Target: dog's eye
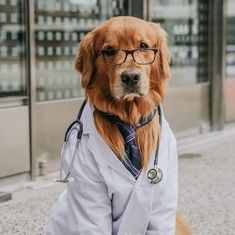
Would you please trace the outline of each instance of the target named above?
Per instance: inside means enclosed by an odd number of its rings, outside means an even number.
[[[145,49],[149,47],[146,43],[142,42],[140,44],[140,48],[143,49]]]
[[[117,53],[117,49],[111,48],[113,47],[109,47],[103,50],[102,51],[102,52],[104,55],[110,57],[108,56],[113,56]]]

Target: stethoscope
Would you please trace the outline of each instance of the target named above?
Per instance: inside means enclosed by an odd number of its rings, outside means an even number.
[[[59,177],[56,182],[66,183],[72,181],[72,179],[70,176],[73,164],[74,164],[75,157],[82,137],[83,131],[83,124],[80,120],[83,110],[86,104],[87,100],[85,99],[81,106],[79,112],[75,121],[71,123],[67,130],[65,134],[64,141],[62,149],[60,166]],[[154,163],[154,164],[152,168],[148,170],[147,175],[148,180],[151,184],[155,184],[159,183],[162,179],[163,178],[163,174],[162,169],[158,167],[158,158],[160,143],[160,137],[159,139],[157,147],[155,154]],[[68,141],[69,137],[75,130],[76,132],[76,142],[72,156],[72,158],[67,170],[64,174],[64,177],[63,175],[63,171],[65,168],[65,155],[67,151],[68,145]],[[158,106],[158,109],[160,126],[162,126],[162,113],[160,106]]]

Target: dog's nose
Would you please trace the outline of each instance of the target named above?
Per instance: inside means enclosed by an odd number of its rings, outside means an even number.
[[[122,72],[121,76],[121,80],[124,84],[128,86],[132,86],[137,85],[141,78],[141,76],[139,72],[133,71],[126,71]]]

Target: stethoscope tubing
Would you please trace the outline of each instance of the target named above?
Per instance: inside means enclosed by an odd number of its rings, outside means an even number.
[[[62,149],[61,158],[60,168],[59,179],[56,181],[59,182],[65,183],[69,181],[69,177],[72,169],[72,167],[74,163],[75,157],[78,150],[82,135],[83,130],[82,129],[77,127],[77,123],[74,123],[72,127],[71,125],[69,132],[67,134],[67,138],[72,132],[72,131],[76,129],[78,131],[76,144],[75,145],[75,150],[74,148],[72,159],[66,174],[65,173],[65,177],[62,176],[62,174],[65,164],[65,154],[67,147],[67,141],[68,140],[64,141]],[[82,124],[80,121],[79,124],[80,128],[82,125]]]
[[[87,100],[85,99],[82,104],[77,116],[76,120],[70,124],[66,131],[64,138],[64,141],[62,149],[61,158],[60,169],[59,173],[59,177],[57,180],[57,182],[65,183],[69,181],[69,178],[72,168],[75,158],[75,155],[78,150],[79,144],[81,140],[83,132],[83,124],[80,119],[84,108],[87,102]],[[77,129],[77,139],[71,162],[68,169],[67,174],[66,172],[65,177],[62,176],[65,163],[65,154],[67,147],[67,141],[69,138],[69,137],[73,130]],[[79,128],[77,127],[78,125],[79,127]]]

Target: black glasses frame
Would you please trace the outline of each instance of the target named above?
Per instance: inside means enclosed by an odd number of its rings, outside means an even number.
[[[156,48],[146,48],[144,49],[140,48],[132,50],[129,50],[117,48],[114,48],[110,49],[105,49],[98,51],[102,54],[103,58],[105,64],[111,66],[118,66],[124,63],[125,63],[126,60],[128,55],[130,54],[131,55],[134,62],[140,65],[144,65],[151,64],[155,61],[156,55],[156,54],[158,51],[158,49]],[[127,54],[126,55],[122,63],[115,64],[111,64],[107,63],[105,57],[105,53],[113,51],[119,51],[119,50],[123,51]],[[150,50],[154,52],[154,57],[152,61],[147,63],[140,63],[136,61],[133,55],[134,52],[139,50],[143,51]]]

